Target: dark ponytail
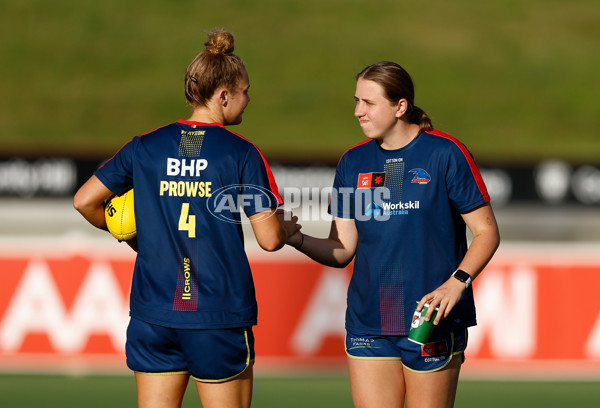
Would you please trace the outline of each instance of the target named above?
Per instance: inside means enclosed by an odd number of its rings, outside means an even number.
[[[432,122],[430,118],[425,111],[420,108],[416,106],[412,106],[412,109],[409,109],[408,116],[410,123],[418,124],[422,130],[429,131],[434,129]]]

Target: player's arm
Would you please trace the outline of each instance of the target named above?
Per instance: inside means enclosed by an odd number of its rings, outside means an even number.
[[[275,215],[276,209],[272,209],[254,214],[249,217],[254,234],[260,247],[267,251],[275,251],[281,248],[285,245],[287,236],[286,232],[280,223],[277,216]]]
[[[358,239],[358,235],[355,224],[354,219],[347,219],[334,217],[331,226],[328,238],[323,239],[314,237],[304,234],[298,230],[295,234],[290,234],[288,238],[287,243],[321,264],[333,267],[344,267],[349,264],[355,255]],[[290,223],[294,221],[282,220],[282,223]],[[291,230],[286,227],[286,230]]]
[[[457,269],[465,270],[470,276],[473,281],[489,262],[500,244],[500,238],[498,226],[492,208],[488,203],[470,212],[461,215],[472,234],[473,239],[465,256]]]
[[[490,205],[486,204],[462,215],[463,219],[473,235],[473,239],[463,259],[457,268],[466,272],[471,276],[471,280],[475,279],[491,259],[499,245],[500,237],[496,220]],[[421,299],[418,310],[422,308],[425,303],[429,303],[430,307],[425,320],[429,319],[435,307],[439,306],[439,311],[433,324],[438,324],[441,319],[447,317],[461,297],[463,292],[466,288],[466,284],[451,276],[447,281],[438,288]]]
[[[76,193],[73,200],[73,204],[75,209],[82,214],[85,219],[93,225],[100,229],[107,230],[104,209],[104,201],[113,195],[113,194],[94,174]]]

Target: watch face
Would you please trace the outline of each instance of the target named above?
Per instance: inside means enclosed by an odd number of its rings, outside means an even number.
[[[466,282],[470,279],[470,275],[467,273],[461,270],[457,270],[454,274],[454,275],[458,280],[462,282]]]

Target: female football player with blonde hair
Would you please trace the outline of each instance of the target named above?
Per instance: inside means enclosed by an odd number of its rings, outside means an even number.
[[[234,38],[230,32],[219,30],[210,33],[204,50],[189,64],[185,76],[185,96],[193,111],[189,119],[181,120],[135,138],[126,144],[83,185],[74,197],[74,206],[94,226],[105,229],[104,202],[114,194],[120,195],[133,188],[137,231],[137,254],[130,299],[130,321],[127,333],[126,353],[128,367],[135,372],[139,408],[179,408],[190,377],[194,377],[202,407],[250,407],[252,393],[254,349],[253,327],[257,322],[257,307],[252,276],[244,248],[241,213],[237,207],[224,205],[218,198],[230,197],[233,203],[241,203],[260,246],[267,251],[277,250],[285,244],[286,234],[274,213],[282,201],[269,166],[258,148],[249,141],[224,127],[239,124],[249,100],[249,77],[242,60],[234,54]]]

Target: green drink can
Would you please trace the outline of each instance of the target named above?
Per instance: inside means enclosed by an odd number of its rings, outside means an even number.
[[[440,308],[436,308],[432,314],[430,321],[425,321],[425,316],[429,308],[429,304],[425,304],[420,313],[415,309],[408,338],[408,340],[418,344],[423,345],[427,343],[432,332],[435,327],[433,323],[439,309]]]

